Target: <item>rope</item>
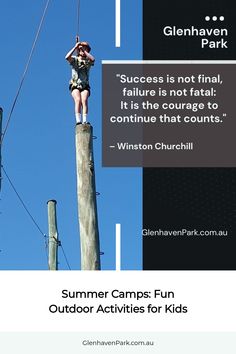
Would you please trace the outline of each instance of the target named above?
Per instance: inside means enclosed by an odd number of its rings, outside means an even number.
[[[2,166],[1,166],[4,173],[6,177],[12,188],[17,196],[23,207],[31,219],[42,236],[45,238],[46,236],[45,234],[40,227],[30,212],[23,200],[17,191],[6,171],[4,167]]]
[[[66,263],[69,270],[71,270],[71,268],[69,264],[68,260],[63,247],[61,243],[60,242],[60,246],[62,250]]]
[[[6,171],[2,164],[1,166],[3,171],[7,179],[13,190],[17,196],[21,204],[40,233],[43,237],[45,242],[45,246],[46,256],[47,262],[48,260],[48,254],[47,250],[48,246],[48,237],[42,230],[39,225],[36,221],[32,214],[27,207],[25,203],[16,189],[12,181]],[[68,269],[71,270],[71,268],[67,257],[63,247],[61,241],[57,241],[59,246],[61,247],[63,255],[65,259]],[[0,251],[1,253],[1,249]]]
[[[71,268],[69,264],[68,260],[63,247],[62,244],[61,240],[56,239],[53,235],[54,242],[55,241],[57,243],[58,247],[61,247],[63,254],[64,257],[67,264],[68,269],[71,270]]]
[[[47,0],[37,31],[34,40],[24,71],[17,91],[9,114],[5,128],[0,139],[0,145],[2,145],[6,133],[14,110],[21,90],[27,73],[31,62],[32,58],[38,39],[41,32],[42,26],[51,0]],[[8,181],[15,193],[24,209],[27,213],[34,224],[40,233],[43,237],[45,242],[46,257],[48,262],[47,246],[48,248],[48,238],[46,234],[42,230],[39,225],[34,218],[16,189],[14,185],[3,166],[1,164],[1,167]],[[59,246],[61,247],[67,266],[71,270],[68,260],[61,242],[60,242]],[[80,4],[80,0],[78,0],[78,32],[79,30],[79,20]]]
[[[79,26],[80,22],[79,24],[80,16],[80,0],[78,0],[77,11],[77,38],[79,35]]]
[[[39,225],[36,221],[32,214],[27,207],[25,203],[19,194],[14,185],[8,174],[3,166],[1,166],[4,173],[8,181],[18,198],[25,211],[26,211],[32,221],[42,236],[43,236],[45,243],[46,257],[48,262],[48,255],[47,251],[48,245],[48,237],[42,230]],[[68,269],[71,270],[71,268],[69,264],[69,262],[63,247],[61,241],[57,241],[59,246],[61,247]]]
[[[2,144],[9,125],[12,115],[22,87],[24,81],[33,55],[38,38],[40,34],[41,30],[47,11],[49,4],[51,0],[47,0],[46,6],[45,6],[41,20],[31,49],[29,57],[27,62],[17,91],[8,117],[7,121],[6,126],[2,134],[0,144]]]
[[[2,164],[2,169],[8,181],[12,188],[19,200],[24,209],[27,213],[34,224],[42,236],[43,236],[45,244],[45,247],[47,262],[48,260],[47,248],[48,244],[47,239],[47,235],[44,233],[29,210],[21,197],[17,191],[12,181],[7,173],[5,169]]]

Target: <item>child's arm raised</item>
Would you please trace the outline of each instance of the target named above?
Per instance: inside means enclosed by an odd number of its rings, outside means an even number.
[[[77,42],[73,48],[66,54],[65,59],[70,62],[72,61],[72,56],[74,52],[74,51],[78,49],[80,45],[80,42]]]

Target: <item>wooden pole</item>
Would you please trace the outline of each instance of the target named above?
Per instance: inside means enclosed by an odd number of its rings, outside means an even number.
[[[2,176],[1,172],[2,160],[2,156],[1,152],[2,144],[2,121],[3,111],[1,107],[0,108],[0,190],[1,192]]]
[[[96,197],[95,176],[94,166],[93,149],[93,129],[91,125],[87,124],[76,124],[76,154],[77,176],[77,186],[78,208],[80,233],[81,255],[81,270],[100,270],[100,255],[99,238]]]
[[[56,205],[57,202],[54,200],[50,200],[47,202],[48,210],[48,218],[49,238],[49,260],[48,258],[49,266],[49,270],[58,270],[58,246],[59,242],[58,235],[57,226]]]

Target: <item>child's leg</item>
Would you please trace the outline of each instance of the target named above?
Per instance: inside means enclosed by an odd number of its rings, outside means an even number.
[[[83,123],[86,123],[87,122],[88,108],[88,100],[89,94],[90,94],[88,90],[83,90],[81,93],[81,98],[83,113]]]
[[[81,103],[82,105],[81,95],[80,91],[78,89],[74,89],[71,93],[75,103],[75,111],[76,123],[81,123]]]

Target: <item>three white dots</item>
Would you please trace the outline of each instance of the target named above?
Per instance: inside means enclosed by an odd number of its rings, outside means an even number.
[[[205,19],[206,21],[210,21],[211,19],[211,17],[210,16],[206,16]],[[213,21],[217,21],[218,17],[217,19],[217,16],[213,16],[212,19]],[[220,16],[219,19],[220,21],[224,21],[224,16]]]

